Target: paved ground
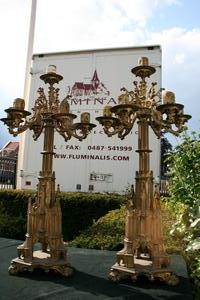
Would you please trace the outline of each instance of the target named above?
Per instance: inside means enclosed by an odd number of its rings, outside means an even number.
[[[150,282],[144,278],[134,284],[130,282],[118,284],[109,281],[107,278],[108,271],[115,261],[115,252],[110,251],[106,251],[70,248],[68,252],[69,260],[72,266],[76,269],[73,277],[66,279],[60,276],[52,274],[47,274],[41,271],[37,271],[33,273],[26,273],[16,276],[9,275],[7,271],[9,265],[12,258],[15,258],[17,253],[16,248],[21,242],[4,238],[0,238],[0,257],[1,261],[0,268],[0,300],[41,300],[45,299],[52,300],[60,300],[64,299],[69,300],[84,300],[97,299],[101,300],[105,299],[146,300],[164,300],[168,299],[173,300],[192,300],[190,281],[189,283],[185,262],[182,257],[177,255],[172,256],[172,267],[180,277],[180,284],[175,287],[171,287],[163,283],[157,282]]]

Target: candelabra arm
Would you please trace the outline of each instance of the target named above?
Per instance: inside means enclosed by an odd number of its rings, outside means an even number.
[[[42,132],[44,127],[44,123],[43,122],[39,128],[38,127],[36,131],[34,128],[33,139],[35,142],[40,136]]]
[[[130,133],[132,129],[137,118],[137,114],[135,113],[132,118],[131,121],[128,125],[129,126],[125,125],[122,124],[121,126],[121,129],[118,134],[118,137],[122,140]]]
[[[72,136],[80,141],[84,140],[87,136],[87,134],[86,133],[82,133],[81,137],[78,133],[77,135],[77,132],[73,132],[72,135]]]
[[[185,130],[185,126],[184,126],[181,128],[177,130],[172,129],[170,125],[170,127],[166,126],[165,128],[164,126],[163,133],[167,133],[168,132],[176,136],[180,136],[178,135]]]
[[[133,127],[129,128],[125,128],[127,129],[122,128],[124,129],[122,130],[118,133],[118,137],[122,140],[129,134],[132,128]]]
[[[158,128],[155,126],[151,126],[151,127],[153,131],[159,140],[160,136],[161,138],[162,132],[159,128]]]
[[[112,128],[103,127],[104,132],[108,137],[112,137],[113,135],[117,134],[122,130],[121,126],[116,126],[118,127],[110,127]]]
[[[162,128],[166,127],[165,126],[164,122],[155,118],[152,118],[154,119],[150,121],[149,124],[157,137],[158,138],[160,138],[162,134]]]
[[[59,127],[55,127],[56,131],[64,138],[65,142],[66,142],[71,139],[72,135],[70,132],[71,131],[64,131],[60,128]]]
[[[33,140],[36,141],[38,139],[42,132],[45,125],[44,121],[41,114],[39,113],[41,112],[36,112],[38,113],[34,113],[34,114],[30,120],[28,122],[27,120],[28,127],[26,127],[33,131]]]
[[[160,138],[163,132],[164,133],[170,133],[176,136],[179,136],[180,133],[184,131],[186,127],[184,126],[180,127],[182,128],[177,128],[177,130],[173,129],[171,124],[168,124],[163,121],[162,121],[155,120],[150,122],[150,125],[152,129],[158,138]]]
[[[14,128],[8,127],[8,129],[9,133],[15,137],[19,134],[24,132],[25,131],[29,128],[29,124],[27,123],[25,123],[25,124],[18,127],[19,128]]]
[[[82,140],[87,138],[88,135],[95,126],[96,128],[96,125],[91,123],[85,122],[79,122],[81,123],[76,123],[72,125],[71,136],[73,136],[74,137],[80,141],[82,141]]]

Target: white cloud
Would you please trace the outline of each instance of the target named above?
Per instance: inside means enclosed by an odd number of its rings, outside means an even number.
[[[0,14],[0,27],[1,45],[0,49],[1,65],[1,80],[0,84],[1,92],[12,97],[18,94],[23,95],[23,86],[25,69],[26,55],[26,51],[28,39],[29,12],[29,3],[24,0],[13,1],[1,0],[0,7],[1,7]]]
[[[161,1],[155,0],[86,0],[83,1],[79,0],[37,0],[37,7],[36,30],[34,52],[45,52],[62,51],[75,49],[107,47],[133,45],[142,44],[148,38],[149,34],[144,26],[151,17],[157,8],[169,5],[176,5],[176,0],[165,0]],[[4,75],[1,79],[1,87],[6,93],[12,89],[13,93],[22,95],[21,91],[23,88],[26,58],[31,0],[15,0],[9,1],[5,0],[1,0],[0,21],[1,46],[0,51],[1,59],[1,69]],[[125,30],[126,26],[132,24],[131,30]],[[16,80],[13,78],[23,78],[23,80]]]
[[[175,56],[175,62],[178,64],[183,64],[185,61],[185,54],[183,53],[177,53]]]
[[[110,46],[117,43],[117,40],[122,32],[128,37],[131,31],[138,33],[139,29],[144,40],[145,27],[147,23],[153,16],[157,9],[163,9],[167,6],[172,5],[177,5],[177,1],[162,0],[164,1],[153,0],[87,0],[83,1],[77,0],[72,1],[66,0],[60,0],[56,1],[50,0],[40,0],[38,3],[37,17],[36,36],[36,42],[35,49],[44,52],[51,50],[52,51],[82,48],[90,48]],[[126,43],[131,41],[127,39]],[[124,37],[122,41],[126,41]],[[134,41],[137,41],[134,36]],[[141,39],[139,36],[139,43]]]
[[[192,120],[189,123],[192,127],[197,129],[199,128],[200,114],[199,103],[200,87],[199,83],[200,73],[200,62],[199,58],[200,48],[200,29],[187,30],[183,28],[172,28],[158,33],[151,34],[151,38],[149,40],[150,43],[156,43],[159,41],[162,46],[163,52],[163,87],[173,90],[176,93],[177,101],[183,103],[185,106],[185,111],[193,116]]]
[[[179,1],[175,0],[161,0],[163,1],[155,0],[122,0],[124,1],[118,0],[109,0],[112,5],[112,7],[116,7],[121,9],[122,13],[127,17],[129,22],[131,21],[136,23],[135,24],[138,26],[144,27],[152,16],[153,16],[155,11],[158,9],[164,9],[166,6],[177,5],[179,4]],[[104,0],[105,3],[108,0]]]

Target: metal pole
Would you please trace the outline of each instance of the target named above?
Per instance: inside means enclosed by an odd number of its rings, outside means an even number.
[[[33,49],[34,41],[35,24],[36,18],[36,12],[37,0],[32,0],[31,7],[30,23],[29,28],[28,47],[27,51],[26,66],[25,73],[24,92],[23,97],[27,106],[30,87],[30,70],[32,62]],[[23,164],[23,160],[25,144],[25,136],[23,133],[20,138],[19,150],[17,168],[17,188],[21,189],[22,187],[22,178],[18,174],[24,169]]]
[[[28,47],[27,52],[26,65],[25,74],[24,93],[24,98],[26,102],[28,94],[29,86],[29,81],[30,71],[32,60],[33,50],[34,40],[35,28],[36,14],[37,0],[32,0],[31,11],[30,21],[29,30]]]

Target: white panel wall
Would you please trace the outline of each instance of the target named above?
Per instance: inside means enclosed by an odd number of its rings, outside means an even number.
[[[86,140],[80,142],[73,138],[68,142],[65,142],[62,137],[55,133],[55,149],[54,169],[56,173],[56,182],[59,183],[62,191],[77,191],[77,185],[81,186],[81,191],[89,191],[89,186],[93,186],[94,191],[121,192],[125,191],[128,186],[134,182],[135,172],[138,168],[138,154],[134,152],[137,148],[137,123],[134,127],[131,133],[122,141],[115,137],[108,138],[104,133],[101,127],[94,118],[102,114],[103,105],[109,104],[114,106],[120,93],[120,88],[124,86],[130,91],[133,87],[134,76],[131,72],[131,68],[137,65],[138,57],[145,56],[149,57],[150,64],[156,68],[156,73],[151,77],[151,81],[157,81],[159,89],[161,85],[161,51],[159,45],[150,50],[146,47],[135,48],[113,49],[51,54],[35,55],[33,60],[32,75],[28,108],[30,111],[37,97],[37,89],[41,86],[45,86],[39,77],[45,72],[47,66],[50,64],[56,65],[57,69],[57,73],[61,74],[64,78],[59,84],[60,92],[60,101],[66,96],[76,82],[90,83],[95,70],[96,70],[100,81],[105,87],[102,93],[98,90],[97,95],[71,97],[71,111],[77,115],[77,121],[79,121],[80,113],[86,111],[91,112],[91,122],[97,124],[97,126]],[[27,131],[23,140],[23,145],[21,145],[21,158],[18,165],[18,188],[28,189],[35,189],[37,182],[38,173],[41,168],[41,155],[43,140],[43,133],[37,142],[33,141],[30,131]],[[155,178],[159,176],[160,162],[160,142],[150,129],[150,149],[154,150],[151,156],[151,165]]]

